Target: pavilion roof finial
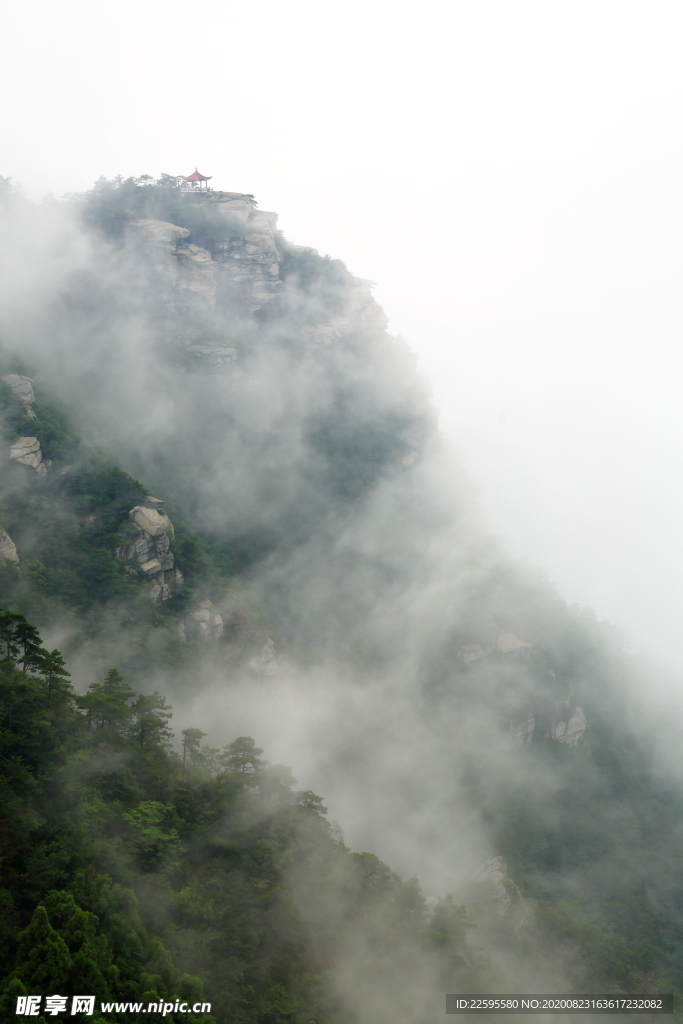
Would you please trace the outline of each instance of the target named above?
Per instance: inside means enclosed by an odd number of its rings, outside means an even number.
[[[188,176],[181,176],[182,180],[190,182],[205,181],[211,180],[212,176],[206,176],[202,174],[195,167],[195,172]]]

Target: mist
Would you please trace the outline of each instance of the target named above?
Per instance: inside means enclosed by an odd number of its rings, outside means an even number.
[[[480,491],[488,520],[514,552],[549,571],[569,600],[591,606],[627,631],[635,648],[649,650],[680,671],[677,628],[683,601],[677,581],[681,555],[676,524],[682,486],[670,440],[681,431],[676,394],[680,316],[674,296],[680,269],[676,239],[680,233],[680,13],[674,3],[576,4],[565,10],[537,3],[428,6],[416,25],[411,11],[376,3],[350,7],[344,20],[303,1],[284,13],[272,3],[257,29],[244,12],[212,9],[215,37],[153,5],[142,10],[125,5],[117,27],[78,2],[42,15],[38,25],[17,9],[9,17],[15,45],[2,72],[15,99],[6,112],[4,173],[22,182],[33,198],[85,189],[100,175],[191,171],[197,161],[220,187],[256,193],[265,209],[280,210],[287,234],[346,260],[358,275],[379,281],[378,297],[390,318],[392,332],[405,335],[431,381],[443,424]],[[171,104],[162,83],[170,80],[166,54],[175,54],[183,68],[189,51],[201,55],[197,88],[179,88]],[[224,60],[224,36],[245,41]],[[40,73],[23,76],[25,46]],[[258,74],[253,73],[255,51],[263,56]]]
[[[476,871],[503,851],[537,902],[559,893],[592,912],[646,883],[677,912],[678,882],[666,863],[670,847],[651,853],[645,834],[624,849],[621,836],[641,827],[638,807],[611,792],[602,756],[636,757],[637,767],[668,793],[680,780],[683,765],[674,747],[661,740],[679,728],[680,710],[666,674],[634,659],[625,636],[584,609],[569,606],[542,571],[511,559],[486,522],[476,489],[438,425],[427,385],[406,342],[391,335],[368,282],[275,232],[273,216],[249,205],[248,196],[217,198],[210,225],[198,220],[192,231],[131,212],[130,202],[180,202],[169,190],[106,182],[79,199],[37,206],[7,192],[3,255],[2,335],[7,368],[32,375],[34,391],[60,400],[87,446],[47,468],[46,480],[79,472],[90,448],[113,460],[165,501],[173,519],[227,551],[230,576],[194,569],[174,617],[155,620],[122,599],[89,611],[87,625],[58,601],[35,606],[53,643],[65,650],[80,693],[114,663],[131,683],[166,694],[181,725],[200,728],[213,748],[246,734],[323,798],[351,848],[377,854],[404,878],[415,875],[433,905],[450,893],[473,906],[480,937],[487,935],[486,912],[477,919]],[[494,939],[488,951],[496,978],[571,986],[567,951],[516,953]],[[593,856],[527,863],[525,832],[563,836],[579,826]],[[29,517],[12,532],[22,560],[42,566],[41,535]],[[218,613],[225,632],[207,642],[187,635],[202,600]],[[231,246],[244,233],[229,205],[245,214],[258,261],[246,275]],[[336,981],[344,992],[358,986],[361,968],[350,951],[341,959]],[[3,491],[8,502],[37,484],[20,467],[11,467]],[[382,986],[369,989],[362,1013],[371,1015]],[[211,251],[183,241],[205,231]],[[172,540],[177,569],[187,574],[181,546]],[[178,215],[199,217],[188,196]],[[420,984],[434,987],[427,966]],[[54,514],[67,522],[69,506]]]
[[[82,444],[47,468],[52,511],[28,471],[3,461],[0,516],[10,509],[23,587],[55,553],[42,536],[61,523],[69,545],[85,524],[57,486],[100,458],[117,465],[163,502],[177,533],[171,547],[183,584],[153,608],[141,589],[80,611],[64,591],[16,591],[51,646],[64,651],[79,694],[115,664],[137,690],[160,690],[174,707],[174,730],[198,727],[210,749],[246,735],[323,799],[350,848],[376,854],[404,879],[415,875],[432,909],[450,892],[475,924],[465,970],[483,986],[573,989],[586,974],[580,924],[567,941],[543,948],[531,922],[577,912],[642,953],[633,985],[673,975],[662,935],[679,933],[683,904],[674,853],[680,834],[681,590],[678,307],[680,142],[671,129],[680,113],[680,13],[671,4],[574,5],[571,12],[536,4],[429,7],[416,27],[414,13],[377,3],[348,9],[344,20],[303,2],[285,15],[272,4],[257,30],[243,12],[210,11],[221,32],[136,9],[136,34],[124,16],[102,47],[100,14],[75,4],[41,19],[33,44],[47,69],[55,67],[54,34],[68,45],[48,98],[41,77],[26,84],[8,116],[2,174],[22,183],[28,197],[4,184],[0,257],[1,372],[30,375],[37,398],[63,410]],[[416,956],[413,980],[427,1003],[441,983],[429,962],[397,938],[379,983],[362,973],[372,927],[346,924],[333,983],[367,1021],[398,1013],[409,987],[396,966]],[[217,191],[239,189],[210,223],[166,196],[141,206],[126,175],[190,172],[197,161]],[[503,856],[519,899],[498,918],[489,895],[471,880],[490,859]],[[322,920],[343,922],[345,906],[331,897],[323,913],[294,869],[288,878],[321,948]],[[195,48],[194,83],[167,97],[168,56]],[[201,602],[222,622],[219,636],[198,635]],[[138,895],[153,919],[164,901],[140,881]],[[25,41],[29,24],[14,10],[15,38]],[[650,954],[648,926],[661,944]]]

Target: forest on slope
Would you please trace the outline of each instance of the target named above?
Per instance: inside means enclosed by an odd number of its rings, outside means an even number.
[[[0,476],[2,663],[3,891],[3,1007],[22,993],[91,987],[100,999],[206,999],[216,1022],[432,1021],[442,1014],[445,991],[677,991],[682,988],[683,891],[679,856],[683,803],[676,779],[661,771],[652,733],[634,723],[647,680],[622,650],[615,631],[565,603],[541,575],[508,559],[481,523],[474,493],[442,438],[407,346],[390,336],[368,286],[337,261],[287,241],[249,195],[184,196],[164,177],[155,186],[132,180],[100,181],[90,193],[35,208],[3,182],[1,412],[4,453]],[[328,823],[324,801],[341,824]]]

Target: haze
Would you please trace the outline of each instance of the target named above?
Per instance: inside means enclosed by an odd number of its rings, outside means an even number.
[[[0,173],[21,181],[32,198],[86,189],[101,174],[188,173],[197,166],[223,189],[254,193],[262,209],[277,210],[287,238],[343,259],[354,273],[378,281],[377,298],[422,360],[446,429],[480,492],[486,516],[513,552],[544,566],[567,599],[588,605],[626,630],[632,642],[681,669],[677,626],[683,613],[680,361],[681,187],[681,7],[672,3],[389,3],[220,5],[130,4],[105,7],[68,1],[58,6],[13,7],[4,15],[8,44],[2,69],[4,108]]]

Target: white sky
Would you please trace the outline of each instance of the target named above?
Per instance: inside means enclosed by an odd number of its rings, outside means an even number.
[[[544,566],[565,595],[626,628],[633,642],[683,670],[683,507],[680,301],[683,167],[681,127],[683,4],[656,0],[474,0],[412,4],[371,0],[234,3],[121,0],[116,4],[40,3],[10,6],[3,14],[1,173],[21,181],[32,197],[85,189],[101,174],[188,173],[197,166],[221,188],[254,193],[263,209],[276,209],[288,238],[345,260],[352,272],[373,279],[394,331],[406,335],[431,380],[442,421],[480,490],[487,517],[512,552]]]

